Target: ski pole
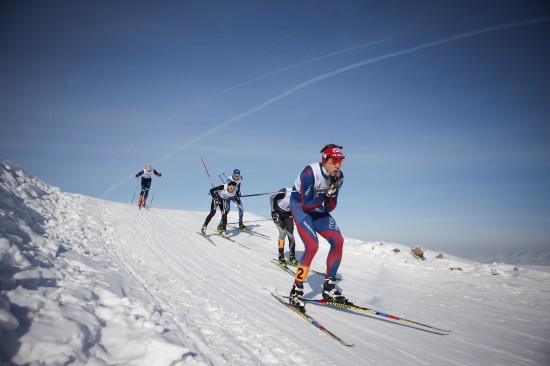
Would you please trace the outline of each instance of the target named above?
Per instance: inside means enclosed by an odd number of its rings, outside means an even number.
[[[271,194],[280,193],[280,191],[275,191],[273,192],[268,192],[252,194],[245,195],[241,195],[241,197],[248,197],[266,195]],[[320,192],[324,190],[324,189],[328,187],[320,187],[315,190],[319,192]],[[293,191],[288,191],[291,193],[299,192],[300,191],[291,190]]]
[[[279,191],[274,191],[276,192],[268,192],[252,194],[245,195],[241,195],[241,197],[247,197],[258,196],[272,194],[279,193]],[[290,191],[293,192],[298,192],[296,191]]]
[[[221,176],[222,175],[218,175],[220,179],[222,182],[222,184],[225,184],[225,182]]]
[[[150,202],[149,207],[150,208],[152,207],[153,201],[154,200],[156,191],[155,192],[154,191]],[[157,178],[157,182],[160,182],[160,178],[158,176]]]
[[[135,197],[138,185],[137,183],[134,191],[133,196],[131,203],[132,206],[135,198]]]
[[[272,221],[272,219],[263,219],[259,220],[255,220],[243,221],[243,223],[259,222],[264,221]],[[230,224],[237,224],[240,222],[230,222],[232,223],[227,223]]]
[[[214,188],[214,186],[210,176],[208,170],[202,157],[201,155],[201,159],[203,163],[203,165],[206,171],[208,177],[210,181],[213,188]]]

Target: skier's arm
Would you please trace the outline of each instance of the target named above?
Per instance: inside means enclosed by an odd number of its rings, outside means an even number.
[[[277,211],[277,209],[276,202],[281,199],[284,198],[285,194],[284,192],[279,191],[279,192],[275,194],[270,197],[270,203],[271,211],[272,213]]]
[[[323,195],[319,195],[315,198],[315,188],[314,190],[315,180],[314,173],[311,166],[307,166],[300,175],[301,186],[300,193],[304,212],[309,212],[314,210],[320,206],[324,203],[326,199]]]
[[[136,178],[142,175],[143,175],[144,171],[142,170],[138,172],[135,176]]]
[[[158,172],[154,169],[153,171],[156,176],[160,177],[163,175],[159,172]]]
[[[333,196],[327,198],[325,202],[325,208],[327,212],[331,212],[332,211],[336,208],[337,204],[337,199],[339,192],[339,190],[343,184],[343,179],[344,177],[342,172],[340,172],[340,177],[336,180],[335,184],[338,184],[338,188]]]
[[[331,212],[332,211],[336,208],[337,204],[337,198],[339,190],[335,193],[335,195],[331,197],[329,197],[327,198],[324,204],[325,209],[327,212]]]
[[[282,221],[281,216],[278,210],[277,209],[277,201],[282,198],[283,198],[285,194],[279,192],[279,193],[272,195],[270,198],[271,215],[273,220],[277,226],[282,227]]]
[[[212,197],[214,199],[218,197],[219,199],[219,196],[217,192],[223,191],[224,187],[224,185],[219,185],[221,186],[214,187],[210,189],[210,194]]]
[[[270,210],[272,214],[275,212],[276,212],[275,202],[275,196],[276,196],[275,194],[270,196]]]

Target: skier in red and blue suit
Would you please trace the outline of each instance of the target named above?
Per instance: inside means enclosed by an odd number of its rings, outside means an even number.
[[[307,277],[311,263],[319,247],[318,233],[329,242],[330,248],[326,263],[326,272],[322,295],[325,300],[345,303],[347,300],[335,287],[337,271],[341,262],[344,240],[336,222],[330,213],[336,208],[339,190],[342,185],[344,176],[340,169],[345,157],[341,151],[342,146],[330,144],[321,149],[322,161],[310,164],[306,166],[295,181],[290,201],[290,208],[299,234],[305,247],[296,270],[296,276],[290,296],[290,304],[305,313],[305,307],[302,299],[303,293],[303,284]]]

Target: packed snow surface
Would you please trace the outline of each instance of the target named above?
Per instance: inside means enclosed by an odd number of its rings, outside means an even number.
[[[249,212],[244,213],[249,227],[267,238],[230,228],[229,233],[236,243],[214,235],[211,243],[198,234],[210,204],[205,193],[205,212],[167,210],[155,208],[138,210],[136,206],[62,192],[28,175],[20,168],[6,161],[0,161],[0,356],[3,364],[30,365],[348,365],[550,365],[550,272],[506,264],[481,264],[424,249],[424,261],[413,257],[408,246],[385,242],[365,242],[346,237],[338,287],[354,303],[408,319],[452,330],[448,335],[427,331],[378,316],[307,304],[307,313],[354,347],[345,347],[323,333],[275,300],[269,292],[289,293],[294,278],[269,262],[277,255],[277,230],[272,222]],[[311,271],[306,284],[306,298],[320,298],[323,275]],[[321,238],[321,246],[311,267],[322,273],[329,245]],[[220,217],[219,212],[210,224],[215,227]],[[298,238],[297,249],[299,255],[304,247]],[[344,210],[343,204],[333,214],[338,222],[338,210]],[[235,222],[236,216],[232,211],[228,219]]]

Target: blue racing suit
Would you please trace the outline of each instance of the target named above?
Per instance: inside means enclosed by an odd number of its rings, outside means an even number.
[[[297,230],[304,244],[305,248],[297,269],[296,282],[303,282],[319,246],[318,234],[325,238],[331,246],[326,262],[326,277],[335,277],[341,261],[342,257],[344,239],[334,219],[330,213],[336,208],[339,188],[332,197],[325,197],[323,189],[331,184],[331,179],[321,163],[313,163],[305,167],[295,182],[290,200],[290,206]],[[343,182],[343,174],[340,170],[338,180]]]

